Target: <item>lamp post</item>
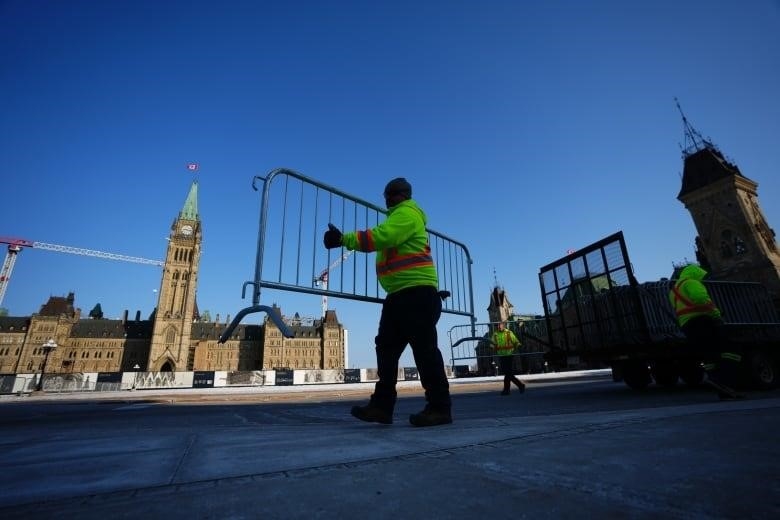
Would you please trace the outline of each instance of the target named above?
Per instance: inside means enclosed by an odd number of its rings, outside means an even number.
[[[50,353],[58,346],[54,340],[50,338],[42,345],[45,353],[44,361],[42,367],[36,390],[41,392],[43,388],[43,380],[45,373],[46,367]]]
[[[134,382],[132,387],[133,391],[136,387],[137,385],[138,376],[138,372],[140,368],[140,366],[137,362],[133,367],[133,368],[135,372]]]

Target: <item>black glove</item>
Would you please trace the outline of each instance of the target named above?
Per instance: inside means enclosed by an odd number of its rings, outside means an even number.
[[[332,224],[328,224],[329,229],[325,232],[323,241],[326,248],[330,249],[334,248],[341,247],[342,243],[342,234],[340,230]]]

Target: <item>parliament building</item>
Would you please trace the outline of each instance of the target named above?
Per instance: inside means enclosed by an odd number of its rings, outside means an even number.
[[[198,183],[193,181],[182,209],[171,226],[156,308],[148,320],[142,320],[139,312],[132,318],[126,310],[122,319],[104,319],[99,316],[82,317],[73,293],[63,297],[50,297],[37,314],[22,317],[0,316],[0,374],[40,373],[46,360],[45,373],[118,372],[165,372],[225,370],[244,371],[280,369],[345,369],[346,333],[333,310],[329,310],[318,320],[284,319],[295,335],[287,339],[267,316],[262,325],[240,324],[227,342],[221,344],[217,341],[228,324],[201,320],[197,309],[196,294],[202,243],[202,229],[197,207]],[[43,345],[51,339],[57,344],[56,348],[48,349]],[[273,307],[280,314],[282,309]]]

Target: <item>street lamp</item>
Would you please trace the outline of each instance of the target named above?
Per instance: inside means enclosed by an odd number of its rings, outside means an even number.
[[[43,380],[48,359],[51,352],[53,350],[58,346],[56,342],[50,338],[41,346],[44,350],[45,354],[44,360],[41,371],[36,390],[41,392],[43,388]]]

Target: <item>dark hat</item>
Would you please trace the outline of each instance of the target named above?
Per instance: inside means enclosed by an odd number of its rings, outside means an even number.
[[[402,194],[411,199],[412,193],[412,188],[410,183],[403,177],[399,177],[392,180],[387,184],[384,190],[384,196],[386,197],[395,194]]]

